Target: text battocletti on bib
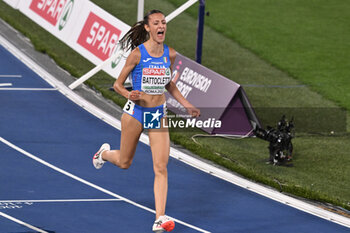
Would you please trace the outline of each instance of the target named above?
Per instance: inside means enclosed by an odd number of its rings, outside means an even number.
[[[156,94],[163,94],[165,90],[165,85],[168,84],[171,78],[171,72],[170,68],[143,68],[142,71],[142,75],[141,90],[147,94],[155,95]]]

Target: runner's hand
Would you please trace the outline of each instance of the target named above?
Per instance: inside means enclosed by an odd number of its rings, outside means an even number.
[[[134,91],[129,92],[128,97],[128,99],[135,101],[133,100],[139,100],[141,97],[141,92],[137,90],[132,90]]]
[[[200,115],[200,109],[197,108],[193,106],[194,107],[187,108],[187,110],[188,114],[192,116],[193,117],[199,117]]]

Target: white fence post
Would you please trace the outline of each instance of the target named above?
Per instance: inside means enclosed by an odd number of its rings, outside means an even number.
[[[143,20],[144,14],[144,0],[138,0],[138,5],[137,18],[137,22],[138,22],[142,20]]]

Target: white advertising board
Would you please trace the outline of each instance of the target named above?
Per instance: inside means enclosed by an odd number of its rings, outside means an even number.
[[[99,64],[110,57],[115,50],[117,42],[125,35],[130,28],[130,26],[126,24],[102,9],[91,2],[87,2],[80,13],[78,21],[68,41],[68,45],[81,54],[86,58],[95,64]],[[103,70],[112,76],[116,79],[125,63],[125,59],[123,59],[116,65],[113,61],[103,67]]]
[[[19,10],[28,17],[48,31],[56,37],[64,42],[94,64],[97,65],[101,63],[114,53],[116,45],[119,40],[130,28],[130,26],[121,21],[93,3],[88,0],[22,0],[18,6]],[[125,63],[125,59],[122,59],[117,65],[113,61],[102,68],[102,69],[115,78],[119,75],[122,67]]]
[[[3,1],[15,9],[18,9],[19,4],[20,0],[3,0]]]
[[[79,18],[79,14],[83,6],[89,0],[25,0],[27,1],[22,0],[19,6],[19,10],[28,17],[35,22],[55,36],[59,39],[66,43],[70,35],[73,31],[76,23]]]

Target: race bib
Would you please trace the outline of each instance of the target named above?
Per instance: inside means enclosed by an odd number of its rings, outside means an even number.
[[[158,94],[163,94],[165,89],[165,85],[166,85],[170,82],[171,78],[171,72],[170,68],[143,68],[142,73],[142,75],[141,90],[147,94],[155,95]]]
[[[134,111],[135,103],[130,100],[128,100],[123,109],[123,111],[131,115],[135,114],[134,113]]]

